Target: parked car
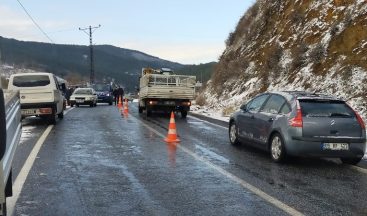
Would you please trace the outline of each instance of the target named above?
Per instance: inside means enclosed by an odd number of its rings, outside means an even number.
[[[77,88],[73,93],[70,98],[71,107],[73,107],[75,104],[78,108],[79,106],[80,105],[90,105],[88,106],[93,107],[97,106],[97,95],[93,88]]]
[[[56,116],[61,119],[63,118],[64,114],[64,100],[63,93],[65,90],[65,84],[60,84],[57,77],[51,73],[20,73],[11,75],[9,80],[8,87],[9,90],[19,90],[20,94],[21,113],[23,118],[30,116],[38,116],[43,117],[48,120],[52,124],[56,124]]]
[[[100,103],[107,103],[111,106],[114,100],[113,91],[113,86],[112,84],[98,83],[97,84],[93,84],[92,87],[96,92],[97,94],[99,104]]]
[[[276,162],[280,162],[284,160],[287,155],[313,157],[332,157],[340,158],[343,163],[352,164],[356,164],[363,158],[366,148],[366,131],[365,124],[359,114],[355,111],[343,100],[332,96],[305,92],[289,91],[266,93],[257,96],[249,102],[241,106],[239,111],[235,112],[230,118],[229,127],[229,138],[231,143],[235,145],[244,142],[269,151],[272,159]]]

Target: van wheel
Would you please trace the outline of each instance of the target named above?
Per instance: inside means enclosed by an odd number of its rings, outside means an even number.
[[[355,165],[359,163],[362,159],[362,157],[358,157],[354,158],[340,158],[343,163],[346,164]]]
[[[7,214],[6,201],[5,202],[1,204],[1,211],[3,216],[6,216]]]
[[[270,142],[270,151],[272,160],[277,163],[283,162],[286,158],[286,152],[283,139],[282,139],[281,135],[276,133],[276,134],[273,135]]]
[[[47,119],[49,123],[50,124],[55,125],[56,123],[56,116],[54,115],[50,115],[50,117],[49,115]]]
[[[64,117],[64,112],[63,111],[57,115],[59,119],[63,119]]]

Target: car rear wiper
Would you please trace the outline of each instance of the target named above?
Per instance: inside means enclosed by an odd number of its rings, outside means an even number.
[[[332,113],[331,112],[330,117],[351,117],[351,115],[350,114],[342,113]]]

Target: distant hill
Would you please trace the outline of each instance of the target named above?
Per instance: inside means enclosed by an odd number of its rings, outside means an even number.
[[[90,64],[89,55],[90,51],[88,46],[72,45],[62,45],[34,42],[26,42],[0,37],[0,43],[1,59],[3,63],[21,68],[26,68],[41,71],[51,72],[63,77],[78,76],[84,77],[89,79],[90,69]],[[138,78],[141,72],[142,67],[160,68],[165,67],[171,68],[175,70],[182,69],[184,65],[154,57],[138,51],[120,48],[108,45],[98,45],[94,47],[95,71],[96,80],[100,80],[105,79],[109,80],[113,78],[119,83],[125,86],[128,90],[133,90],[138,83]]]

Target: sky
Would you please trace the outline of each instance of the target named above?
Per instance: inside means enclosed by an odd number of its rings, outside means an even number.
[[[66,44],[89,45],[89,36],[77,28],[83,27],[102,25],[93,34],[93,44],[99,45],[104,44],[141,51],[160,58],[185,64],[197,64],[217,61],[219,57],[225,48],[225,42],[230,32],[234,31],[239,20],[255,0],[233,0],[229,1],[219,0],[119,0],[67,0],[57,1],[35,0],[19,0],[38,24],[48,35],[55,44]],[[51,42],[33,23],[23,10],[17,0],[0,0],[0,36],[27,41]]]

